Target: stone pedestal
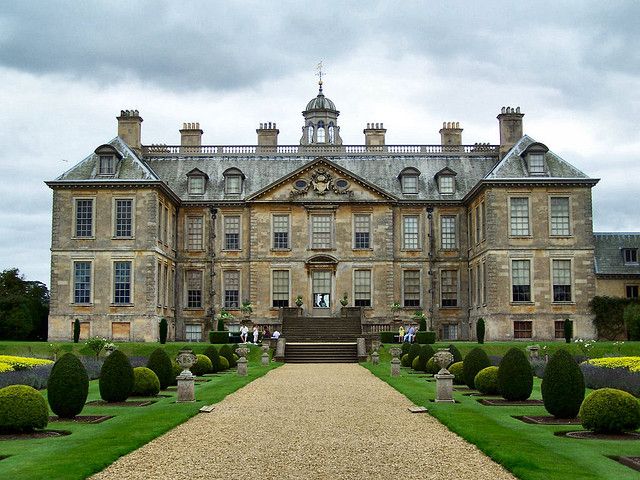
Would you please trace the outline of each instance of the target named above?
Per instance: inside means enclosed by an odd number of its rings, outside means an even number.
[[[358,360],[362,362],[362,361],[366,361],[367,357],[366,348],[365,338],[358,338],[356,339],[357,343],[357,352]]]
[[[391,361],[391,375],[392,377],[396,377],[400,375],[400,359],[394,357]]]
[[[177,378],[177,403],[188,402],[195,402],[195,376],[189,372],[186,374],[180,374]]]
[[[379,363],[379,355],[377,351],[374,351],[371,355],[371,361],[373,365],[378,365]]]
[[[264,339],[263,341],[262,350],[263,352],[261,358],[261,363],[264,367],[265,366],[269,365],[270,361],[269,352],[269,343],[265,343]]]
[[[242,357],[237,360],[237,374],[240,376],[247,376],[247,364],[248,362],[246,358]]]
[[[455,403],[455,400],[453,398],[453,383],[454,375],[447,373],[443,374],[435,374],[436,384],[436,395],[435,402]]]
[[[276,361],[284,362],[285,353],[286,339],[282,337],[281,337],[277,340],[275,357]]]

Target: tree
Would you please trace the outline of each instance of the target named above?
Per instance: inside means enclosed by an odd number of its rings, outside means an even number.
[[[476,332],[477,340],[479,344],[484,344],[485,332],[485,323],[483,318],[480,318],[477,323],[476,326]]]
[[[47,322],[49,310],[49,292],[46,285],[38,281],[27,281],[19,272],[17,268],[4,270],[0,274],[0,339],[29,340],[45,340],[47,336]]]

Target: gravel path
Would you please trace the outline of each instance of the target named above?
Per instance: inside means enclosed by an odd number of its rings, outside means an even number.
[[[198,415],[187,422],[119,460],[92,478],[97,479],[307,479],[475,479],[515,479],[511,474],[427,414],[412,414],[407,411],[410,401],[357,364],[288,364],[271,372],[224,399],[212,413]]]

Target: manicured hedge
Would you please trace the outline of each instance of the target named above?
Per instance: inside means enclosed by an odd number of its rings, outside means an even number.
[[[197,376],[201,376],[211,372],[212,368],[212,363],[210,359],[206,355],[200,354],[196,355],[197,360],[195,364],[191,368],[192,373]]]
[[[172,385],[175,380],[175,376],[173,371],[171,359],[170,358],[163,348],[158,348],[152,352],[147,363],[147,368],[151,369],[158,377],[160,384],[160,389],[165,389],[169,386]]]
[[[210,343],[215,344],[225,344],[229,343],[229,332],[227,331],[210,331],[209,334],[209,339]]]
[[[160,381],[154,371],[145,367],[136,367],[132,370],[134,371],[134,387],[132,391],[132,395],[143,396],[155,396],[159,393],[160,387]]]
[[[394,343],[394,337],[397,333],[398,332],[388,331],[383,331],[385,332],[380,332],[380,341],[385,344]]]
[[[50,374],[47,385],[47,399],[52,411],[61,418],[72,418],[81,413],[88,395],[89,383],[89,379],[85,368],[78,358],[73,353],[66,353],[55,363]]]
[[[449,372],[454,375],[453,383],[456,385],[464,385],[463,370],[463,362],[456,362],[449,366],[448,369]]]
[[[451,344],[446,348],[448,348],[450,352],[453,356],[454,357],[453,362],[454,363],[458,362],[463,361],[463,358],[461,353],[457,347],[453,344]]]
[[[635,397],[628,393],[617,389],[603,388],[592,392],[586,397],[580,409],[579,414],[583,427],[598,433],[618,433],[635,430],[640,427],[640,402]]]
[[[433,331],[418,331],[416,334],[416,343],[424,345],[425,344],[434,344],[436,339],[436,333]]]
[[[541,386],[541,390],[542,396],[546,410],[552,415],[559,418],[573,418],[577,416],[584,398],[585,392],[585,384],[582,372],[570,353],[563,349],[559,349],[551,358],[545,368],[544,375]]]
[[[508,350],[500,363],[498,374],[498,386],[500,394],[506,399],[516,401],[528,399],[532,392],[533,386],[533,371],[528,359],[522,351],[515,347]]]
[[[489,366],[479,371],[475,377],[474,382],[475,388],[480,392],[487,395],[492,395],[498,393],[498,367],[494,366]]]
[[[465,383],[469,388],[475,388],[475,376],[484,368],[491,366],[491,362],[485,351],[481,347],[476,347],[470,351],[464,359],[463,364],[463,375]]]
[[[219,360],[220,356],[218,351],[215,346],[211,345],[205,349],[204,353],[210,360],[212,365],[211,372],[214,373],[220,371],[220,362]]]
[[[19,432],[27,432],[37,428],[40,429],[46,427],[48,422],[48,411],[47,404],[43,396],[36,390],[32,387],[24,385],[11,385],[0,389],[0,432],[4,433]]]
[[[102,367],[99,382],[99,387],[101,398],[108,402],[121,402],[126,400],[130,395],[134,386],[134,376],[133,369],[126,355],[118,350],[116,350],[106,358]]]

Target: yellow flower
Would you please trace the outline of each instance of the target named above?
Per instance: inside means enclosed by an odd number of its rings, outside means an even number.
[[[596,366],[606,368],[624,368],[632,372],[640,372],[640,357],[608,357],[604,358],[599,358],[588,360],[586,363]]]

